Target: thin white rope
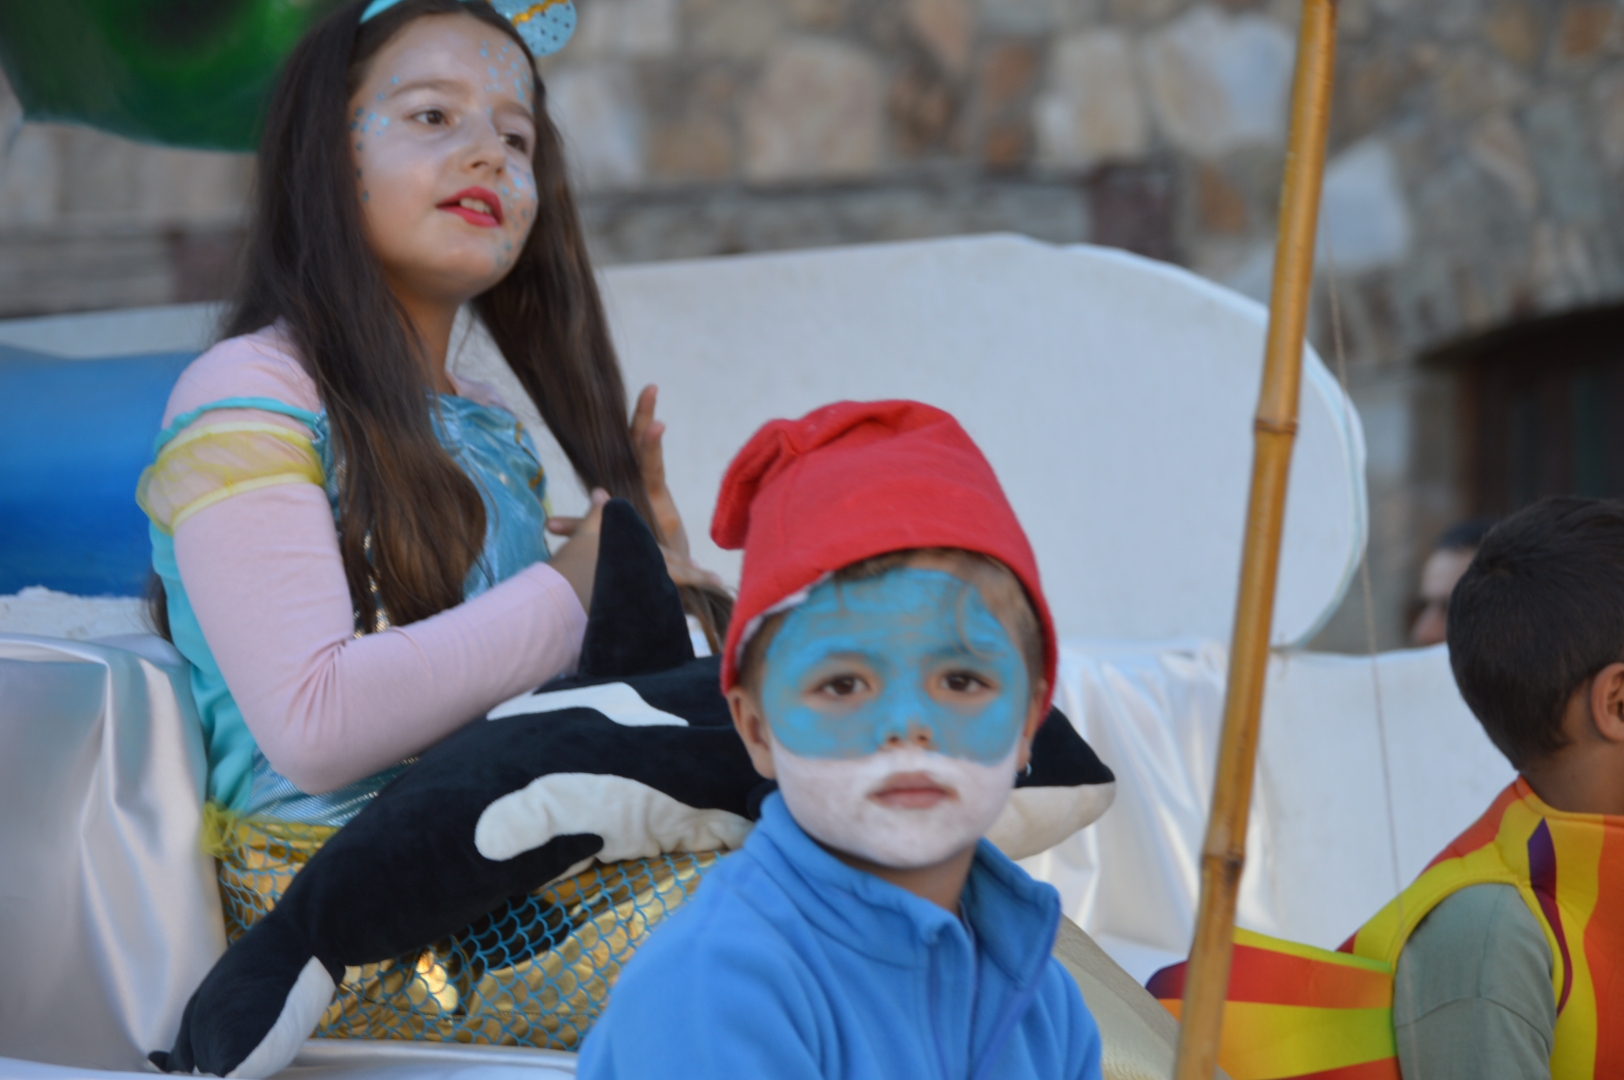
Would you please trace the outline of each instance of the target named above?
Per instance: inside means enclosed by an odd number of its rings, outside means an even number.
[[[1398,848],[1395,807],[1379,665],[1377,657],[1375,618],[1370,569],[1370,545],[1368,538],[1359,564],[1367,655],[1371,674],[1374,705],[1381,761],[1385,809],[1395,896],[1398,904],[1397,915],[1401,926],[1404,915],[1404,891]],[[1331,311],[1332,334],[1339,384],[1351,406],[1341,312],[1340,287],[1333,251],[1323,235],[1320,242],[1325,253],[1326,275]],[[1406,970],[1406,987],[1413,999],[1413,972]]]
[[[1370,570],[1370,546],[1368,538],[1360,562],[1360,574],[1367,656],[1370,664],[1374,704],[1383,773],[1383,780],[1393,879],[1395,892],[1403,890],[1397,845],[1396,816],[1390,772],[1389,756],[1377,649],[1373,597]],[[1333,343],[1336,359],[1338,379],[1343,393],[1351,405],[1340,303],[1340,283],[1336,271],[1333,250],[1322,237],[1326,259],[1326,276],[1330,302]]]

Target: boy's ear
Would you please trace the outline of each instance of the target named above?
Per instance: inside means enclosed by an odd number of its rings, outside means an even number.
[[[1615,662],[1602,669],[1592,680],[1590,691],[1590,705],[1591,721],[1600,737],[1612,743],[1624,744],[1624,662]]]
[[[749,754],[756,771],[766,779],[776,779],[772,756],[767,722],[754,695],[740,685],[735,685],[726,695],[730,711],[737,731]]]
[[[1017,774],[1024,771],[1030,760],[1032,744],[1037,731],[1047,717],[1048,710],[1043,703],[1048,697],[1047,683],[1043,680],[1039,680],[1031,700],[1021,736],[1020,751],[1016,763]]]

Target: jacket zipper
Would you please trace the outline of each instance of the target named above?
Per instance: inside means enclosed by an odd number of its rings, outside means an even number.
[[[1039,961],[1028,974],[1025,984],[1021,987],[1013,1003],[1004,1012],[978,1061],[972,1068],[972,1080],[984,1080],[1015,1025],[1031,1003],[1043,974],[1051,950],[1045,949]],[[1052,942],[1058,929],[1059,911],[1057,906],[1052,913],[1047,939]]]
[[[927,1000],[930,1013],[930,1026],[938,1058],[938,1071],[943,1080],[953,1080],[948,1068],[948,1063],[941,1028],[941,1012],[938,997],[938,981],[935,975],[938,967],[937,948],[933,947],[928,951],[927,974]]]

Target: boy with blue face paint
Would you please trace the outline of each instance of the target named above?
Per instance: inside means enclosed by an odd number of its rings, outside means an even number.
[[[982,839],[1003,810],[1049,704],[1057,651],[1032,552],[987,462],[952,417],[927,405],[893,402],[831,404],[799,420],[770,422],[742,449],[725,476],[711,534],[721,546],[745,549],[740,594],[722,660],[722,679],[738,730],[759,772],[778,783],[746,845],[719,865],[628,966],[581,1054],[581,1077],[1094,1078],[1101,1076],[1099,1033],[1070,975],[1050,955],[1060,916],[1058,897]]]

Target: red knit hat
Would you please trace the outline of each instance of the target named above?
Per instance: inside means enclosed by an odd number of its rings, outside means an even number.
[[[774,420],[761,427],[734,459],[723,478],[710,536],[722,549],[744,549],[740,588],[723,653],[721,682],[725,691],[737,683],[739,651],[756,617],[832,572],[871,557],[901,550],[934,547],[957,548],[992,556],[1018,577],[1036,608],[1044,639],[1044,676],[1051,695],[1055,684],[1057,650],[1052,620],[1043,595],[1033,551],[987,460],[954,418],[940,409],[912,401],[847,402],[830,404],[796,420]]]

